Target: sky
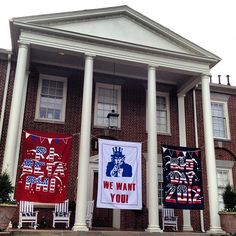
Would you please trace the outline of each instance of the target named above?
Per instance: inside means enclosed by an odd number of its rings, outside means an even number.
[[[10,19],[16,17],[55,13],[109,7],[123,5],[127,5],[140,13],[198,45],[220,57],[221,61],[210,71],[214,82],[218,82],[218,75],[221,75],[221,80],[222,84],[226,84],[226,75],[230,75],[230,83],[236,86],[236,60],[234,56],[236,52],[236,0],[148,0],[144,1],[138,0],[66,0],[68,1],[56,0],[6,0],[0,9],[0,48],[11,50],[11,44],[9,22]]]

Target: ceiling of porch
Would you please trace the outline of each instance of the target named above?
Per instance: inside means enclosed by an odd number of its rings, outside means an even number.
[[[119,76],[123,77],[143,80],[147,80],[147,65],[141,63],[137,63],[133,62],[101,57],[97,56],[94,61],[94,71],[99,73]],[[52,65],[69,68],[84,70],[84,55],[79,53],[72,52],[66,51],[60,51],[59,49],[45,48],[31,48],[31,62],[36,62],[42,64]],[[161,68],[157,68],[157,82],[176,86],[178,92],[180,93],[183,89],[188,90],[195,86],[199,81],[200,77],[199,73],[197,73],[186,71],[160,67]]]

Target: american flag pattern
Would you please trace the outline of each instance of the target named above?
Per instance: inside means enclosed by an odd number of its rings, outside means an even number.
[[[22,151],[22,161],[19,178],[17,185],[15,197],[17,201],[21,200],[51,203],[63,202],[67,197],[67,193],[68,165],[71,147],[71,142],[72,136],[53,133],[49,134],[38,131],[34,131],[34,133],[28,132],[24,135]]]
[[[201,164],[200,153],[201,155],[200,149],[195,148],[181,147],[162,145],[163,171],[163,203],[164,207],[168,208],[185,209],[195,209],[199,210],[204,208],[204,202],[202,184]]]

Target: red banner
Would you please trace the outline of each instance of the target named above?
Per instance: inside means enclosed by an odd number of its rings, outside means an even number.
[[[21,164],[20,175],[17,184],[16,193],[15,197],[17,201],[22,200],[46,203],[56,203],[63,202],[67,197],[67,189],[69,162],[71,147],[72,136],[63,134],[51,133],[47,133],[39,131],[23,131],[22,163]]]

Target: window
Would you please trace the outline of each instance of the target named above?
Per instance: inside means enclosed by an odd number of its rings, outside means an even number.
[[[163,134],[169,134],[170,132],[170,119],[169,100],[169,93],[157,92],[156,101],[156,116],[157,128],[157,132]],[[147,97],[146,102],[148,102],[148,98]],[[148,110],[148,106],[146,106],[147,108]],[[147,128],[147,124],[146,122],[146,126]],[[147,112],[146,113],[147,115]],[[146,120],[147,122],[147,119]]]
[[[227,102],[217,101],[212,101],[211,104],[212,115],[213,131],[214,138],[223,139],[228,139],[230,138],[229,129],[228,113],[227,106]]]
[[[163,170],[162,159],[162,155],[160,154],[159,153],[157,157],[158,159],[157,171],[158,173],[157,179],[158,189],[158,196],[157,202],[158,200],[158,205],[159,209],[161,209],[163,204]],[[150,178],[149,180],[148,174],[149,170],[147,169],[146,173],[147,189],[146,193],[147,199],[147,206],[149,205],[148,201],[149,197],[148,198],[149,192],[149,184]],[[146,163],[148,169],[148,160],[147,153],[144,153],[143,155],[147,162]]]
[[[121,107],[121,86],[108,84],[97,83],[96,86],[95,104],[94,121],[94,125],[98,127],[108,127],[108,119],[107,117],[108,113],[112,112],[112,110],[117,113],[119,114],[118,121],[118,128],[120,128]]]
[[[232,169],[222,168],[217,168],[217,173],[218,191],[218,200],[219,210],[225,209],[224,208],[223,198],[222,195],[223,193],[227,184],[231,184],[232,186]]]
[[[41,74],[39,80],[36,111],[36,120],[52,122],[58,121],[59,122],[64,122],[65,120],[65,108],[66,104],[67,84],[67,78]]]
[[[167,95],[163,96],[157,95],[157,131],[161,133],[168,133],[169,131],[169,124],[168,119],[169,121],[169,115],[168,111],[169,105],[168,97]]]
[[[163,203],[163,171],[162,164],[158,164],[158,204],[160,207]]]

